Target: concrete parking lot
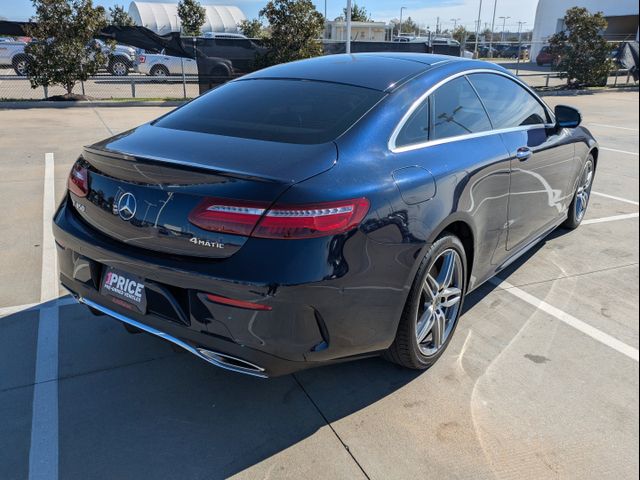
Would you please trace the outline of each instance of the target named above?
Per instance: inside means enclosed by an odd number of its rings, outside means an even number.
[[[72,479],[279,478],[459,479],[638,478],[639,219],[638,92],[610,92],[578,96],[546,97],[547,103],[576,105],[602,145],[590,208],[584,225],[573,233],[559,230],[496,280],[470,295],[450,349],[430,371],[409,372],[375,358],[263,381],[219,370],[148,335],[128,335],[115,319],[92,316],[85,308],[73,304],[57,286],[49,218],[65,189],[66,177],[82,146],[145,122],[168,111],[162,107],[122,107],[0,110],[0,369],[0,476],[4,479],[49,478]]]

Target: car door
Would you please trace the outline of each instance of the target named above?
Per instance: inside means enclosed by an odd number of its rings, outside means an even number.
[[[491,73],[477,73],[468,75],[485,106],[495,128],[499,130],[511,157],[511,182],[509,200],[509,223],[507,249],[512,250],[524,245],[558,223],[564,216],[571,201],[570,182],[575,173],[574,146],[565,130],[553,128],[551,113],[537,98],[515,80],[503,75]]]
[[[397,168],[392,174],[404,202],[409,205],[409,218],[418,217],[426,230],[434,228],[435,224],[452,215],[471,224],[474,231],[476,249],[472,284],[489,276],[506,257],[507,209],[509,192],[510,156],[499,133],[494,132],[486,112],[471,85],[464,76],[458,76],[439,87],[408,117],[392,139],[392,149],[397,157],[393,163]],[[412,207],[417,213],[411,214]]]

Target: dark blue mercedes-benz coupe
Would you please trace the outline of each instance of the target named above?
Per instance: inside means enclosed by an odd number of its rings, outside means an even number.
[[[560,105],[552,112],[534,92],[505,69],[490,63],[426,54],[375,53],[328,56],[271,67],[230,82],[155,120],[84,149],[69,175],[68,192],[53,219],[62,284],[94,312],[119,319],[132,332],[145,331],[165,339],[222,368],[261,377],[279,375],[314,366],[380,354],[404,367],[426,369],[442,355],[456,328],[465,295],[506,267],[558,226],[577,228],[586,212],[599,148],[575,109]]]

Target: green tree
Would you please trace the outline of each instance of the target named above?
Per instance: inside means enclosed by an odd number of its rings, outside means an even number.
[[[370,22],[373,20],[365,7],[360,7],[354,2],[352,5],[352,11],[351,20],[354,22]],[[346,6],[343,10],[345,20],[347,16],[347,10]]]
[[[569,84],[575,87],[601,85],[607,78],[613,66],[613,62],[609,57],[612,48],[600,34],[607,28],[607,22],[601,11],[592,15],[585,7],[574,7],[567,10],[564,19],[565,30],[555,34],[548,40],[552,54],[557,55],[559,60],[553,68],[559,71],[567,73],[561,76],[569,79]]]
[[[324,17],[316,9],[311,0],[270,0],[260,12],[260,16],[265,18],[269,25],[271,35],[265,42],[268,52],[258,61],[262,66],[273,65],[322,55],[323,51],[320,41],[324,27]]]
[[[123,6],[115,5],[113,7],[109,7],[109,13],[108,24],[116,26],[135,26],[135,22],[128,14]]]
[[[36,15],[31,19],[35,24],[26,27],[28,35],[36,39],[25,46],[25,52],[30,58],[26,73],[33,89],[39,86],[62,85],[70,95],[77,81],[85,81],[107,63],[108,54],[93,38],[107,25],[103,9],[94,8],[91,0],[32,0]]]
[[[260,20],[256,19],[251,20],[244,20],[240,23],[239,28],[242,34],[243,34],[249,38],[262,38],[264,35],[263,26]]]
[[[199,36],[201,33],[201,28],[204,24],[206,20],[206,11],[197,0],[182,0],[178,3],[177,12],[181,22],[183,34],[187,36]]]
[[[469,35],[469,33],[463,25],[459,25],[453,30],[452,34],[452,38],[459,42],[462,46],[465,42],[465,41]]]
[[[401,32],[404,34],[417,34],[421,31],[419,27],[410,16],[405,19],[403,19],[401,27]],[[393,35],[395,36],[399,35],[400,23],[398,19],[394,19],[389,22],[393,25]]]

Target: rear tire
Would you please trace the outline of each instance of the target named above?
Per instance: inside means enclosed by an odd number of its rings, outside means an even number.
[[[581,171],[576,192],[572,201],[569,207],[568,217],[562,225],[562,227],[572,230],[578,228],[585,216],[591,195],[591,191],[595,172],[595,163],[594,158],[590,153]]]
[[[150,75],[154,77],[160,77],[160,78],[169,76],[169,71],[166,66],[162,65],[154,65],[150,71]]]
[[[385,358],[407,368],[424,370],[432,366],[440,357],[446,349],[455,331],[461,312],[466,291],[467,267],[465,250],[461,242],[456,236],[445,232],[434,243],[424,257],[419,267],[402,314],[394,342],[385,354]],[[447,276],[445,265],[450,265],[452,273]],[[433,324],[430,331],[428,324]]]
[[[28,72],[29,61],[29,57],[26,55],[18,55],[13,59],[12,64],[13,68],[15,72],[18,76],[26,76]]]

